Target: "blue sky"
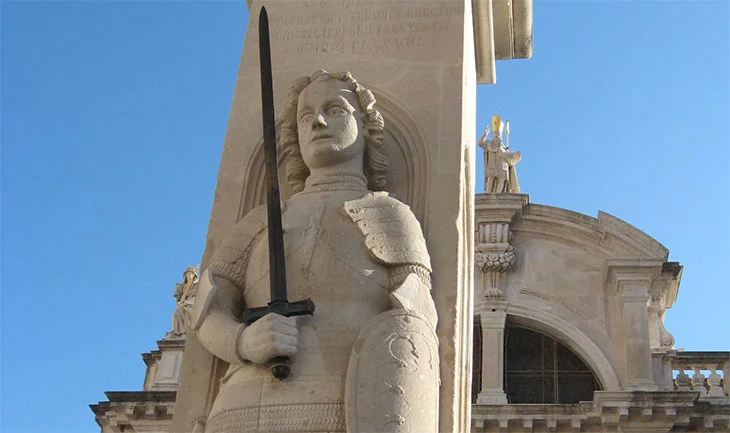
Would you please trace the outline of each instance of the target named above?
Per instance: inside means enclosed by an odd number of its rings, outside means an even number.
[[[2,2],[2,92],[1,96],[2,130],[2,432],[98,432],[88,404],[104,399],[103,390],[141,390],[144,366],[139,354],[156,348],[155,343],[169,328],[174,302],[171,291],[186,266],[197,263],[201,255],[247,16],[245,2]],[[678,301],[667,314],[666,326],[685,350],[730,350],[729,211],[730,76],[729,9],[727,2],[614,1],[535,1],[535,51],[532,59],[498,63],[498,84],[478,86],[478,123],[480,131],[495,111],[512,121],[511,147],[524,153],[518,168],[520,183],[532,202],[554,205],[596,216],[600,208],[644,230],[670,249],[670,258],[685,265]]]

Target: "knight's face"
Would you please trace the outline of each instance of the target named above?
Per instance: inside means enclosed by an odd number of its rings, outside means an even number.
[[[337,80],[326,80],[312,83],[303,90],[298,98],[297,113],[298,136],[303,160],[309,169],[331,166],[350,161],[363,155],[365,148],[362,115],[357,103],[355,94],[347,88],[345,84]]]

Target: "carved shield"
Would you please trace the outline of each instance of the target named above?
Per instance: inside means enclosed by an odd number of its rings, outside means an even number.
[[[438,355],[438,339],[433,329],[423,317],[409,310],[397,309],[380,314],[369,321],[361,331],[354,345],[349,363],[345,393],[347,433],[404,432],[434,433],[438,431],[439,360]]]

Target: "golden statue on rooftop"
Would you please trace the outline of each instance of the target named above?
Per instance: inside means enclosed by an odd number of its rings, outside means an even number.
[[[484,188],[486,193],[519,193],[520,191],[516,173],[515,164],[521,160],[521,151],[511,152],[509,148],[509,121],[504,122],[499,115],[493,114],[491,121],[491,138],[487,138],[490,133],[490,125],[486,126],[482,136],[479,140],[479,145],[484,151],[484,166],[485,186]],[[503,141],[503,133],[506,137]]]

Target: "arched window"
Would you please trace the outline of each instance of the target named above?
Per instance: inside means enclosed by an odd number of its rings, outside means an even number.
[[[571,350],[554,338],[528,328],[509,324],[505,327],[504,362],[504,386],[509,404],[569,404],[592,400],[594,391],[602,389],[593,371]]]

